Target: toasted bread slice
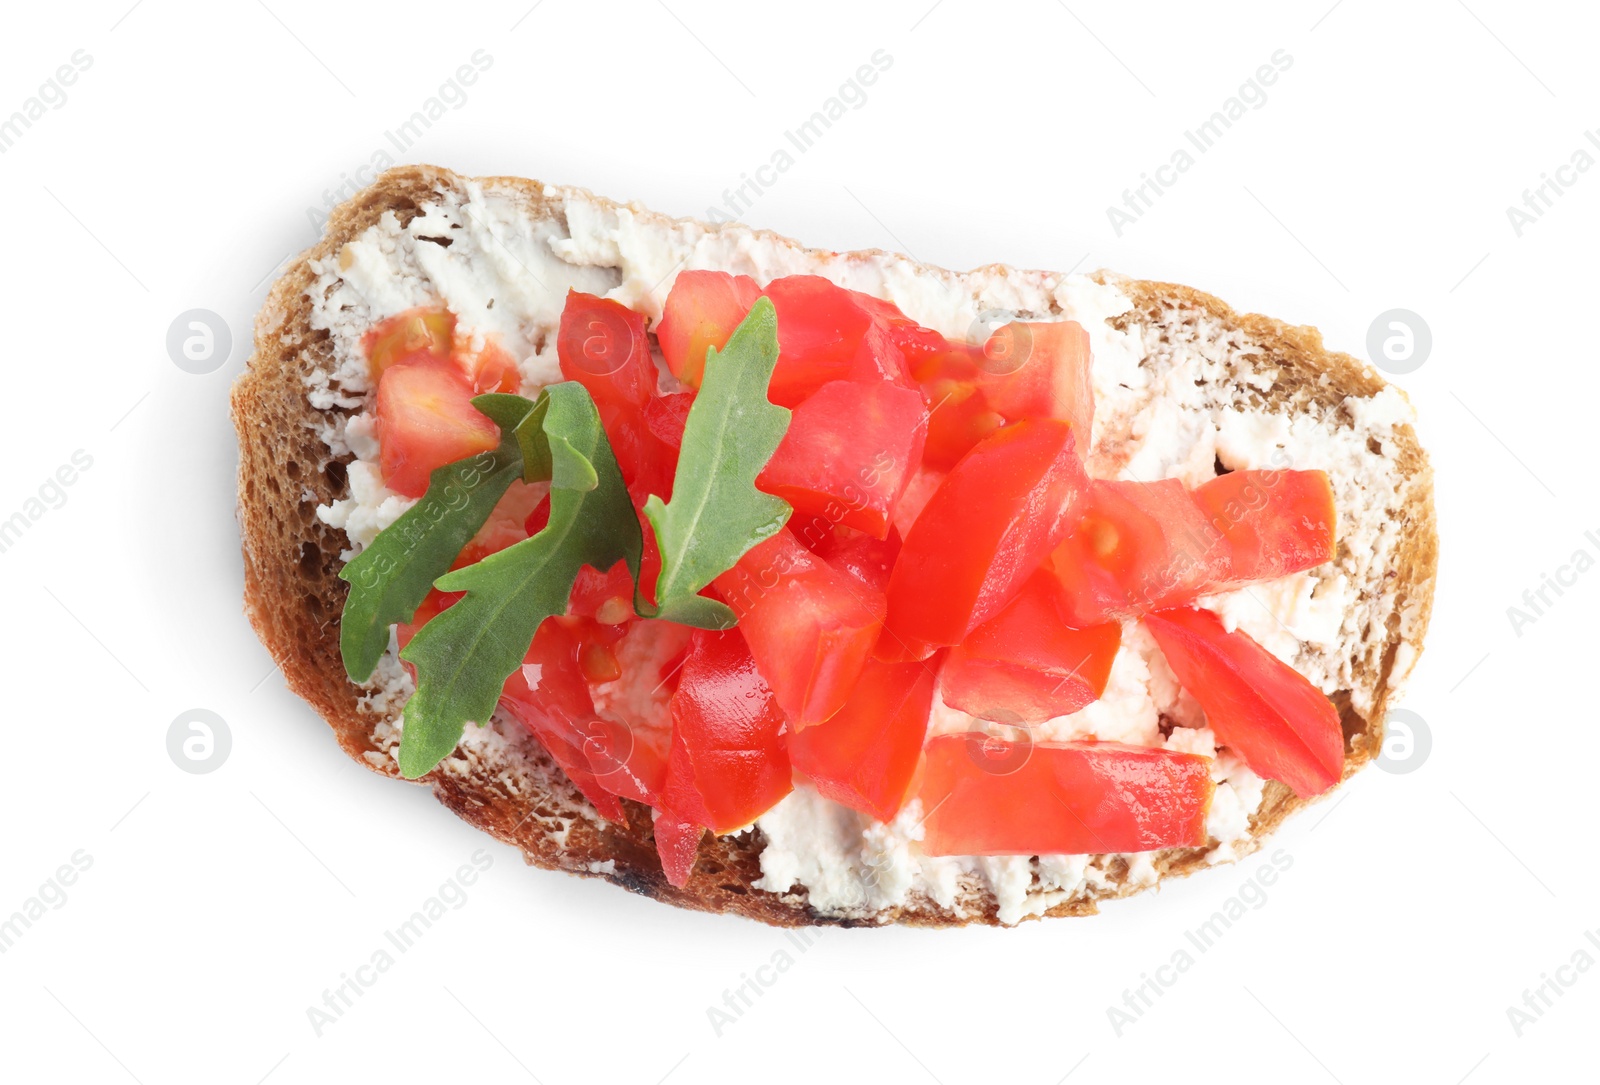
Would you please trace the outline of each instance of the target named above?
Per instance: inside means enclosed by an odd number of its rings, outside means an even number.
[[[523,223],[546,241],[568,237],[569,216],[604,219],[657,240],[664,255],[719,252],[743,261],[754,249],[766,253],[769,275],[805,270],[831,276],[868,266],[885,285],[927,280],[972,306],[1052,315],[1058,275],[994,267],[956,274],[885,253],[825,253],[737,225],[711,226],[672,219],[577,191],[510,177],[471,181],[436,167],[394,169],[330,215],[324,237],[275,283],[257,319],[253,357],[231,394],[240,445],[239,484],[247,614],[293,688],[328,721],[345,752],[375,771],[397,778],[398,717],[408,685],[392,656],[366,689],[350,684],[340,660],[338,622],[347,587],[337,577],[352,540],[317,516],[317,509],[349,494],[351,452],[330,436],[360,402],[309,393],[339,365],[335,337],[313,326],[318,283],[350,242],[381,222],[402,227],[441,203],[488,192],[520,209]],[[1224,459],[1224,423],[1240,410],[1281,423],[1278,430],[1340,440],[1338,462],[1303,464],[1329,469],[1338,498],[1340,548],[1329,575],[1340,579],[1345,609],[1336,638],[1289,649],[1297,666],[1318,678],[1339,706],[1347,742],[1346,779],[1378,755],[1386,707],[1419,653],[1431,609],[1437,551],[1431,472],[1402,399],[1358,359],[1325,350],[1318,331],[1244,313],[1192,288],[1098,274],[1090,278],[1121,291],[1130,303],[1109,328],[1135,349],[1119,405],[1102,405],[1092,466],[1112,475],[1139,454],[1151,458],[1149,434],[1163,423],[1155,400],[1182,385],[1188,416],[1210,426],[1218,460]],[[775,925],[902,923],[935,926],[1002,920],[996,896],[980,879],[965,880],[944,904],[915,891],[889,907],[817,910],[801,887],[778,893],[757,887],[765,838],[760,830],[706,840],[687,886],[670,886],[656,857],[649,809],[629,803],[627,825],[603,822],[520,727],[499,719],[466,739],[424,782],[459,816],[521,850],[532,865],[595,877],[679,906],[741,915]],[[1064,893],[1039,893],[1023,915],[1093,914],[1098,903],[1251,851],[1305,801],[1269,781],[1244,838],[1223,854],[1216,847],[1164,850],[1136,870],[1126,856],[1097,858],[1097,876]],[[605,271],[603,246],[576,258]]]

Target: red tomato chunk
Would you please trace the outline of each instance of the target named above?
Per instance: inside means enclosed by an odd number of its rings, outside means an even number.
[[[976,746],[997,740],[976,734],[940,735],[929,741],[919,796],[925,813],[923,850],[930,855],[1023,855],[1137,852],[1177,846],[1202,846],[1206,840],[1205,821],[1213,793],[1209,757],[1116,743],[1039,743],[992,758]],[[1012,771],[990,771],[997,764]]]
[[[827,719],[845,704],[879,634],[884,614],[883,597],[807,551],[787,528],[747,553],[733,569],[714,580],[715,592],[737,613],[740,630],[783,711],[797,729]]]
[[[950,651],[940,679],[944,703],[972,715],[1004,723],[1035,723],[1078,711],[1102,695],[1121,639],[1121,626],[1114,622],[1077,630],[1064,624],[1056,603],[1061,590],[1047,571],[1032,576],[1015,600]]]
[[[570,290],[558,328],[557,349],[562,376],[582,384],[601,408],[627,406],[641,409],[657,389],[657,374],[649,346],[644,318],[617,302]]]
[[[1039,418],[1013,424],[983,440],[945,477],[906,537],[889,585],[885,644],[879,650],[887,658],[926,658],[936,647],[957,644],[1006,605],[1067,531],[1069,511],[1087,484],[1069,423]]]
[[[826,383],[794,410],[792,420],[781,444],[756,481],[759,488],[789,502],[799,513],[817,514],[880,538],[886,537],[896,505],[921,459],[927,416],[919,392],[885,383],[834,382]]]
[[[1084,501],[1074,510],[1072,530],[1052,555],[1051,564],[1064,589],[1063,615],[1070,623],[1080,627],[1139,615],[1155,608],[1187,602],[1222,583],[1225,555],[1221,540],[1180,481],[1169,479],[1150,483],[1093,480]]]
[[[679,672],[678,687],[671,701],[672,734],[663,807],[676,817],[724,833],[750,824],[792,789],[783,713],[738,631],[694,631],[689,653]]]
[[[1044,417],[1069,421],[1080,436],[1078,450],[1080,457],[1087,455],[1094,409],[1088,332],[1074,321],[1016,322],[997,328],[983,348],[982,372],[977,382],[990,408],[1010,420]]]
[[[768,390],[768,400],[783,407],[796,407],[825,384],[838,379],[871,382],[883,380],[909,385],[905,360],[888,331],[849,292],[818,276],[792,276],[775,280],[764,291],[775,307],[780,354]]]
[[[534,735],[584,796],[611,822],[626,823],[618,798],[600,783],[600,775],[612,773],[627,756],[625,729],[598,716],[579,661],[582,644],[569,626],[554,617],[541,622],[523,666],[511,673],[501,694],[500,706]]]
[[[426,492],[432,471],[446,464],[495,449],[499,443],[499,429],[470,403],[475,394],[466,377],[452,366],[411,364],[390,366],[380,379],[376,400],[377,432],[380,448],[380,466],[385,483],[396,492],[409,497],[420,497]]]
[[[1192,493],[1195,501],[1209,519],[1211,528],[1225,539],[1228,558],[1227,581],[1235,586],[1253,581],[1284,576],[1323,564],[1335,556],[1336,514],[1331,485],[1325,472],[1319,470],[1235,471],[1205,483]]]
[[[1331,701],[1296,670],[1278,659],[1242,632],[1227,632],[1216,615],[1204,610],[1180,608],[1153,613],[1144,620],[1182,686],[1197,699],[1219,743],[1236,751],[1257,775],[1283,782],[1303,798],[1320,794],[1338,782],[1343,770],[1345,751],[1339,713]]]
[[[362,338],[363,348],[368,358],[370,374],[377,381],[391,366],[406,364],[446,365],[450,363],[454,348],[456,321],[454,314],[441,305],[411,309],[386,319],[368,331]]]
[[[760,295],[760,289],[752,279],[714,271],[686,270],[677,276],[666,300],[662,318],[657,328],[658,343],[670,370],[678,379],[693,387],[700,386],[708,349],[721,349]]]
[[[903,804],[921,758],[923,742],[928,726],[937,668],[936,660],[906,663],[868,662],[844,707],[825,722],[799,731],[790,737],[789,748],[793,766],[824,796],[885,822],[892,820]]]

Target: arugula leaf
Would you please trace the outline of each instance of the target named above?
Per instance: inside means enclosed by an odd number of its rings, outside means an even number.
[[[775,452],[787,429],[792,412],[767,401],[767,389],[779,353],[775,311],[769,299],[760,297],[721,351],[709,349],[702,384],[687,417],[670,503],[652,494],[643,506],[661,551],[662,567],[656,587],[657,606],[650,607],[636,588],[636,609],[641,615],[709,629],[730,629],[738,620],[730,607],[697,594],[756,545],[779,532],[793,510],[787,502],[754,489],[756,477]]]
[[[546,617],[563,613],[580,566],[588,564],[603,572],[624,560],[636,580],[643,546],[638,520],[592,399],[581,385],[568,381],[545,389],[548,406],[540,425],[550,457],[551,507],[548,525],[537,534],[474,564],[441,576],[436,584],[443,591],[466,591],[467,595],[420,628],[400,657],[416,667],[417,690],[405,707],[399,764],[402,775],[413,780],[427,773],[456,747],[468,720],[485,725],[493,712],[506,679],[524,660],[537,628]]]
[[[500,427],[502,436],[499,448],[433,470],[426,494],[344,567],[339,576],[351,585],[340,620],[340,653],[350,680],[366,682],[388,646],[391,624],[410,620],[437,577],[443,574],[488,518],[499,499],[518,476],[538,482],[550,475],[550,456],[540,427],[546,407],[543,395],[536,403],[515,395],[494,394],[476,397],[472,403]]]
[[[549,399],[542,391],[537,400],[532,402],[519,395],[500,393],[489,393],[477,396],[472,400],[473,406],[501,427],[502,433],[514,436],[522,458],[524,481],[539,482],[549,480],[551,473],[551,457],[542,427]]]

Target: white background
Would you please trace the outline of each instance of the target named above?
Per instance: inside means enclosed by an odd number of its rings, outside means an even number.
[[[75,852],[93,863],[0,958],[0,1074],[11,1080],[258,1082],[381,1080],[1085,1082],[1134,1080],[1511,1082],[1589,1077],[1600,968],[1584,973],[1519,1037],[1506,1011],[1585,946],[1600,917],[1593,861],[1597,572],[1587,571],[1518,635],[1506,612],[1581,549],[1600,557],[1600,510],[1594,495],[1596,169],[1518,236],[1505,213],[1600,127],[1589,6],[1483,0],[1212,5],[898,0],[777,6],[712,2],[487,4],[97,1],[18,7],[0,43],[0,118],[17,108],[79,48],[93,64],[0,158],[6,330],[0,520],[18,511],[77,449],[94,462],[0,559],[6,609],[0,918],[26,903]],[[1263,855],[1107,908],[1101,918],[942,932],[824,930],[805,951],[759,924],[672,910],[604,884],[535,871],[413,789],[370,774],[338,751],[325,724],[291,694],[243,619],[227,390],[247,359],[252,318],[276,269],[315,239],[315,210],[479,48],[493,65],[403,159],[571,183],[677,214],[703,215],[881,48],[893,66],[743,217],[821,247],[890,247],[951,268],[995,261],[1062,270],[1105,268],[1199,285],[1241,307],[1321,327],[1333,347],[1362,355],[1376,314],[1403,306],[1432,327],[1432,353],[1403,378],[1437,469],[1443,555],[1432,635],[1406,702],[1433,734],[1427,762],[1406,776],[1372,770],[1285,829]],[[306,1013],[480,847],[493,864],[453,910],[319,1038]],[[1105,212],[1281,48],[1294,63],[1235,126],[1119,238]],[[217,372],[193,376],[167,356],[167,326],[192,307],[214,310],[232,327],[233,351]],[[197,707],[227,720],[232,754],[209,776],[179,772],[165,748],[169,723]],[[1280,852],[1293,865],[1207,953],[1184,938]],[[1186,947],[1195,961],[1119,1036],[1106,1010]],[[782,949],[796,961],[718,1036],[707,1010]]]

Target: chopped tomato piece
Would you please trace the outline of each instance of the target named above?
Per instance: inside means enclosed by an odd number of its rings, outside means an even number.
[[[551,502],[548,493],[535,507],[528,516],[524,525],[527,535],[531,537],[541,531],[548,525],[551,508]]]
[[[1047,570],[1035,574],[1012,602],[950,651],[941,674],[941,691],[946,704],[977,717],[1008,723],[1035,723],[1078,711],[1102,695],[1121,639],[1121,626],[1114,622],[1077,630],[1065,625],[1055,602],[1062,590]]]
[[[936,662],[886,663],[874,660],[867,664],[843,708],[825,722],[796,732],[789,740],[790,757],[795,770],[807,778],[822,795],[887,823],[894,818],[903,804],[917,768],[929,720],[937,669]]]
[[[759,488],[789,502],[797,512],[819,514],[882,539],[889,532],[892,513],[921,458],[927,415],[918,391],[880,382],[834,381],[824,385],[796,408],[781,444],[756,480]]]
[[[1326,473],[1319,470],[1238,470],[1209,481],[1193,492],[1193,499],[1209,519],[1211,527],[1225,539],[1228,560],[1227,579],[1231,585],[1284,576],[1320,565],[1334,557],[1336,515],[1332,490]]]
[[[950,344],[940,333],[920,325],[902,312],[894,303],[857,291],[847,291],[851,298],[888,332],[890,339],[901,352],[908,365],[915,368],[920,360],[950,350]]]
[[[385,319],[364,334],[362,344],[367,355],[372,378],[376,381],[392,366],[403,364],[445,364],[450,361],[455,339],[456,317],[443,305],[414,308]]]
[[[907,362],[894,331],[874,321],[868,328],[853,358],[847,375],[849,379],[864,382],[884,381],[901,387],[912,388],[914,384],[909,375]]]
[[[1051,567],[1065,589],[1061,610],[1068,623],[1080,627],[1139,615],[1154,609],[1185,603],[1223,584],[1227,551],[1188,491],[1175,479],[1147,483],[1095,480],[1074,513],[1074,526],[1051,557]]]
[[[811,553],[786,528],[742,557],[735,567],[712,582],[716,592],[738,616],[738,628],[771,687],[778,705],[798,729],[825,720],[844,704],[880,633],[884,612],[883,597]]]
[[[890,581],[884,653],[898,651],[903,658],[926,658],[936,647],[956,644],[1007,605],[1069,528],[1068,512],[1088,482],[1075,451],[1072,426],[1057,419],[1034,419],[1012,424],[984,440],[948,474],[908,533]]]
[[[686,384],[697,388],[701,384],[708,348],[721,349],[760,295],[760,289],[751,278],[714,271],[686,270],[679,274],[669,292],[656,333],[662,353],[672,373]]]
[[[1110,742],[1036,743],[1028,748],[973,733],[938,736],[929,741],[919,795],[925,814],[923,851],[931,855],[1022,855],[1132,853],[1170,847],[1203,845],[1207,838],[1205,820],[1213,792],[1209,757]],[[984,744],[1002,746],[998,756]]]
[[[984,361],[978,383],[990,408],[1009,419],[1048,417],[1069,421],[1079,436],[1079,456],[1088,454],[1094,405],[1090,363],[1090,345],[1087,331],[1075,321],[1052,322],[1013,322],[996,330],[983,348]]]
[[[688,414],[695,398],[693,392],[680,392],[653,397],[645,406],[645,418],[648,429],[657,439],[676,450],[680,448]]]
[[[570,780],[608,821],[626,823],[618,798],[600,782],[600,775],[613,772],[627,756],[631,744],[625,728],[598,716],[579,661],[583,643],[560,618],[550,618],[541,623],[522,666],[512,673],[502,690],[500,706],[536,737]]]
[[[939,378],[922,385],[923,393],[929,407],[928,434],[924,449],[924,464],[933,469],[947,471],[981,441],[1003,425],[1006,420],[991,407],[974,380]]]
[[[634,617],[633,602],[633,582],[626,563],[619,561],[607,572],[601,572],[587,565],[581,566],[569,599],[568,614],[593,619],[604,625],[621,625]]]
[[[691,637],[689,653],[679,672],[678,687],[671,700],[672,734],[662,808],[677,817],[721,834],[749,825],[792,789],[783,713],[738,630],[718,631],[695,630]]]
[[[902,539],[908,535],[912,527],[945,478],[947,472],[923,466],[910,480],[894,513],[894,527]]]
[[[459,336],[456,317],[443,305],[414,308],[386,319],[365,334],[362,340],[374,381],[391,367],[398,365],[454,365],[459,368],[475,391],[480,393],[493,391],[514,392],[520,384],[520,375],[515,360],[493,338],[485,338],[480,349],[473,350],[470,342]]]
[[[581,383],[591,394],[627,487],[639,502],[652,493],[668,497],[678,450],[658,437],[650,424],[649,407],[657,391],[658,377],[645,329],[644,318],[614,301],[570,290],[560,320],[557,344],[560,369],[564,377]]]
[[[466,373],[475,391],[479,393],[498,392],[515,393],[522,382],[515,359],[496,342],[490,338],[478,351],[458,350],[456,360]]]
[[[769,400],[780,405],[794,406],[825,382],[846,377],[865,333],[872,322],[868,313],[844,290],[820,276],[799,275],[780,278],[769,283],[765,292],[775,307],[780,353],[769,387]]]
[[[1208,611],[1179,607],[1150,614],[1144,620],[1182,686],[1197,699],[1219,743],[1234,750],[1256,774],[1285,783],[1301,798],[1320,794],[1340,781],[1346,752],[1339,714],[1332,702],[1296,670],[1280,660],[1242,632],[1227,632],[1218,617]]]
[[[775,307],[780,354],[767,391],[770,402],[794,408],[829,381],[843,380],[907,382],[905,362],[893,339],[851,293],[818,276],[790,276],[772,281],[764,291]]]
[[[903,544],[898,533],[892,526],[887,537],[880,540],[860,531],[842,526],[830,530],[808,548],[819,557],[835,568],[851,576],[873,592],[885,594],[896,558]]]
[[[585,668],[594,702],[608,722],[607,733],[616,739],[607,749],[607,756],[597,777],[601,786],[618,795],[659,807],[666,781],[672,729],[669,702],[675,692],[678,669],[690,648],[692,629],[666,621],[640,620],[610,629],[587,622],[583,648],[597,655],[603,650],[615,664],[616,679],[598,680]]]
[[[419,365],[391,365],[380,378],[376,400],[377,430],[380,447],[380,466],[385,483],[393,490],[408,497],[420,497],[426,492],[431,472],[440,466],[495,449],[499,443],[498,427],[470,404],[474,394],[464,375],[454,367]]]
[[[669,884],[680,889],[686,885],[691,874],[705,830],[702,826],[691,821],[686,821],[660,810],[654,810],[653,814],[655,843],[662,867]]]
[[[650,428],[647,415],[630,407],[607,407],[600,410],[602,421],[625,484],[640,505],[652,492],[666,500],[670,497],[679,450],[658,438]]]
[[[605,408],[628,406],[641,411],[657,387],[657,373],[648,342],[644,318],[615,301],[571,290],[568,294],[559,325],[557,343],[559,365],[563,377],[583,384],[606,416]]]

